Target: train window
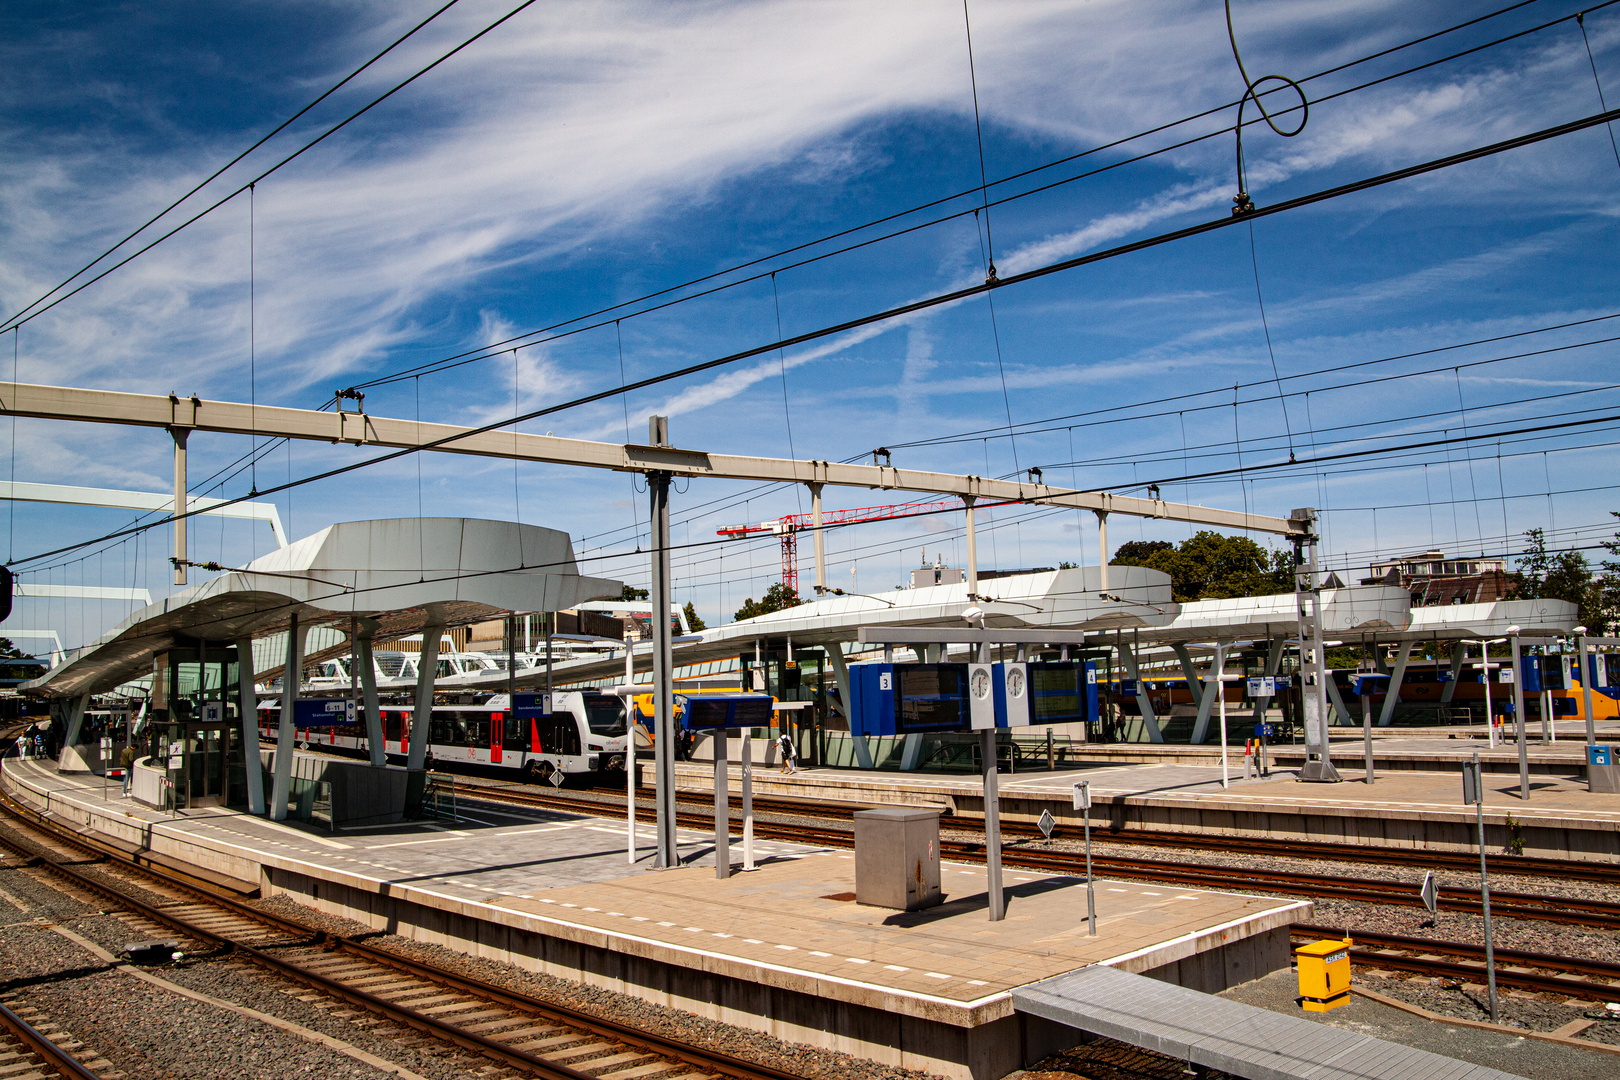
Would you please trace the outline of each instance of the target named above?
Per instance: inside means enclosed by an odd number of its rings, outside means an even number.
[[[583,698],[590,730],[593,734],[610,737],[622,736],[626,731],[626,711],[623,703],[620,699],[604,696],[590,695]]]
[[[529,722],[528,718],[514,716],[510,713],[504,713],[503,748],[511,750],[520,750],[527,749],[528,741],[527,737]]]

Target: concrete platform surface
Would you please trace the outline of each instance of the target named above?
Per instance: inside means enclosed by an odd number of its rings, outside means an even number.
[[[1071,877],[1009,871],[1009,918],[989,923],[983,868],[952,864],[942,867],[947,903],[919,913],[857,906],[852,853],[796,844],[758,843],[759,870],[716,880],[711,833],[680,832],[682,867],[650,871],[651,828],[643,826],[641,860],[627,862],[624,823],[534,808],[475,803],[452,822],[379,826],[332,834],[216,808],[171,815],[132,802],[94,780],[57,774],[46,763],[6,761],[0,782],[6,790],[83,829],[198,867],[384,931],[627,994],[774,1035],[961,1080],[994,1080],[1073,1041],[1012,1010],[1011,988],[1089,964],[1103,963],[1204,991],[1218,990],[1287,966],[1289,925],[1310,918],[1312,904],[1232,893],[1098,882],[1098,937],[1087,934],[1084,884]]]
[[[56,773],[43,761],[5,762],[7,788],[63,817],[119,839],[187,855],[199,866],[279,890],[273,871],[285,871],[314,884],[309,897],[322,900],[319,882],[541,933],[760,979],[782,980],[817,994],[897,995],[927,1013],[965,1025],[1004,1012],[1009,988],[1089,964],[1110,963],[1131,971],[1151,971],[1310,918],[1310,902],[1110,881],[1097,881],[1098,936],[1088,935],[1083,878],[1007,870],[1008,917],[989,923],[984,868],[948,863],[942,866],[943,905],[910,914],[854,904],[854,854],[815,846],[756,841],[759,870],[740,872],[741,841],[732,844],[735,873],[723,882],[714,876],[712,834],[681,830],[682,868],[653,871],[652,826],[640,826],[641,858],[628,864],[624,823],[536,808],[503,812],[481,803],[453,823],[405,824],[332,834],[215,807],[169,815],[120,797],[118,786]]]

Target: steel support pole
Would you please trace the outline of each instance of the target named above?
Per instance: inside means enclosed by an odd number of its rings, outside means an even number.
[[[668,614],[670,601],[669,502],[670,473],[650,471],[647,476],[650,499],[651,561],[652,658],[655,737],[657,822],[658,840],[657,868],[673,868],[679,864],[675,809],[674,750],[675,739],[671,679],[672,649]],[[667,417],[655,416],[649,419],[649,442],[653,445],[668,445]]]
[[[1578,639],[1581,678],[1583,689],[1583,710],[1585,719],[1586,741],[1588,745],[1594,744],[1596,738],[1592,686],[1595,681],[1590,651],[1586,634],[1581,634]]]
[[[730,875],[729,798],[729,734],[725,728],[715,729],[712,735],[714,790],[714,838],[715,874],[717,879],[725,881]]]
[[[1481,870],[1481,894],[1484,929],[1490,1015],[1492,1023],[1498,1023],[1498,1004],[1494,955],[1494,944],[1491,918],[1483,811],[1484,783],[1477,750],[1472,757],[1477,786],[1476,814]]]
[[[1005,898],[1003,886],[999,816],[999,789],[996,750],[996,729],[981,731],[981,753],[982,761],[987,880],[987,890],[990,921],[1002,921],[1005,917]]]
[[[1099,589],[1105,593],[1110,588],[1108,571],[1109,561],[1107,530],[1107,511],[1095,511],[1098,523],[1099,577]]]
[[[1485,700],[1488,741],[1488,745],[1494,749],[1498,744],[1498,732],[1494,720],[1491,673],[1488,652],[1489,641],[1482,642],[1482,674],[1485,691]]]
[[[256,694],[254,690],[255,676],[251,637],[245,637],[236,643],[238,654],[238,705],[243,745],[246,783],[250,814],[263,815],[265,811],[265,799],[262,762],[259,753],[259,738]]]
[[[977,598],[978,574],[976,540],[975,502],[974,496],[962,496],[965,505],[966,559],[966,592],[970,600]]]
[[[287,816],[293,753],[295,720],[294,716],[301,678],[303,638],[298,616],[295,612],[290,615],[283,682],[282,706],[274,755],[274,776],[270,812],[271,820],[284,820]]]
[[[1527,802],[1529,797],[1527,740],[1523,688],[1523,664],[1519,634],[1509,635],[1513,675],[1513,700],[1515,715],[1515,732],[1518,744],[1520,776],[1521,801]]]
[[[1312,532],[1296,543],[1296,604],[1300,623],[1302,696],[1305,714],[1307,757],[1299,778],[1309,782],[1338,782],[1341,778],[1331,762],[1327,701],[1327,676],[1322,621],[1322,601],[1318,578],[1318,537],[1315,531],[1316,513],[1311,509],[1295,510],[1295,516],[1310,522]],[[1305,668],[1304,655],[1308,648],[1310,658],[1309,671]]]
[[[743,870],[752,872],[755,868],[754,839],[754,821],[752,801],[752,749],[754,737],[754,729],[748,728],[742,731],[740,762],[742,793],[741,797],[743,853]]]
[[[823,484],[812,482],[809,486],[812,497],[812,510],[814,565],[814,578],[815,594],[819,597],[826,588],[826,570],[823,525],[822,493]]]
[[[183,517],[187,510],[187,444],[189,428],[171,428],[170,432],[174,442],[174,524],[174,545],[173,584],[182,586],[187,584],[187,533],[190,520]]]
[[[636,787],[637,750],[636,741],[638,725],[637,710],[633,696],[627,688],[634,686],[634,660],[633,653],[634,641],[630,631],[631,620],[627,619],[625,633],[625,685],[627,689],[623,699],[626,707],[627,743],[625,760],[627,801],[627,862],[633,866],[638,858]]]

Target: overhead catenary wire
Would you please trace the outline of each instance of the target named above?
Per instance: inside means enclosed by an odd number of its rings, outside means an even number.
[[[513,423],[520,423],[746,359],[964,300],[997,289],[1015,286],[1088,265],[1218,231],[1242,219],[1227,216],[1037,267],[1014,275],[936,295],[734,353],[579,397],[447,436],[306,476],[295,482],[291,480],[268,494],[325,479],[442,446]],[[1620,118],[1620,110],[1591,116],[1274,203],[1254,210],[1248,217],[1277,215],[1554,139]],[[129,534],[128,529],[34,555],[25,561],[32,561]],[[169,518],[178,521],[197,512],[189,511]],[[245,495],[229,502],[247,501]]]
[[[1601,108],[1607,110],[1606,99],[1603,92],[1599,75],[1584,22],[1585,16],[1588,12],[1583,11],[1576,14],[1576,21],[1581,33],[1588,57],[1599,99]],[[1617,166],[1620,167],[1620,143],[1617,143],[1612,123],[1605,126],[1611,142],[1611,148],[1614,154]]]
[[[586,321],[646,302],[873,228],[979,193],[973,188],[948,195],[709,273],[696,278],[483,346],[403,369],[356,384],[366,388],[480,362],[497,350],[516,344],[520,347],[552,341],[606,325]],[[1415,66],[1319,97],[1319,104],[1446,63],[1549,29],[1574,17],[1566,15]],[[1238,104],[1234,100],[990,182],[993,188],[1225,111]],[[1233,129],[1225,127],[1006,197],[990,200],[988,206],[998,206],[1224,135]],[[1427,42],[1524,7],[1537,0],[1523,1],[1305,77],[1300,83],[1313,81]],[[975,210],[971,207],[774,269],[777,274],[965,216]],[[622,318],[647,314],[762,279],[772,271],[763,271],[692,294],[616,316]],[[536,342],[528,340],[566,328],[575,327]],[[1588,12],[1620,1],[1606,0]],[[1266,122],[1258,119],[1243,121],[1250,125]]]
[[[143,255],[278,171],[459,53],[534,4],[537,0],[524,0],[519,5],[370,101],[251,179],[111,266],[46,302],[36,302],[35,309],[27,314],[18,313],[0,325],[0,329],[29,322]]]
[[[390,53],[459,1],[448,1],[428,15],[325,91],[189,189],[183,194],[61,282],[4,320],[0,325],[0,331],[45,301],[131,241],[302,117]]]

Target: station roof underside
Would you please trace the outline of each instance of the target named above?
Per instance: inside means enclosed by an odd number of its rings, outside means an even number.
[[[338,523],[260,558],[241,570],[228,572],[138,611],[65,663],[18,689],[37,696],[68,697],[105,692],[150,672],[157,654],[200,641],[229,644],[286,630],[295,614],[303,626],[333,625],[347,630],[352,624],[381,638],[417,633],[430,624],[462,625],[517,610],[546,611],[563,609],[588,600],[620,595],[621,582],[579,575],[568,533],[510,522],[456,518],[400,518]],[[347,651],[347,640],[327,652]]]

